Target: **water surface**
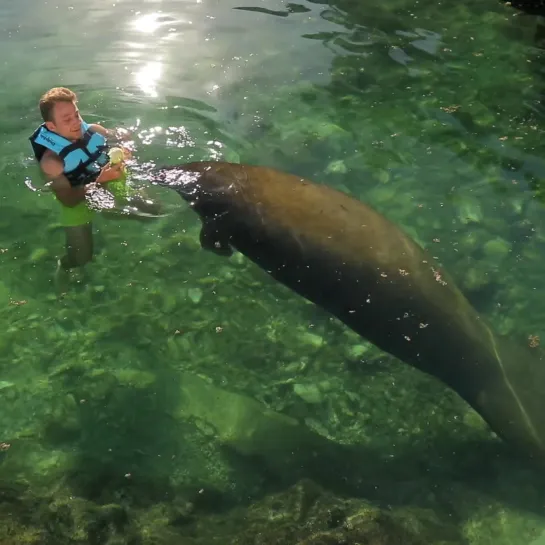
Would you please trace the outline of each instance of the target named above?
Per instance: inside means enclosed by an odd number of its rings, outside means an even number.
[[[187,529],[164,521],[158,506],[192,503],[197,519],[237,505],[247,505],[306,476],[329,488],[381,505],[430,508],[442,521],[454,521],[470,544],[528,544],[542,527],[543,487],[525,464],[508,456],[477,415],[445,387],[388,357],[275,283],[238,255],[227,261],[199,250],[197,219],[172,192],[152,188],[155,197],[180,208],[169,218],[145,224],[99,217],[96,226],[97,257],[87,286],[76,286],[63,300],[56,299],[51,278],[64,241],[51,194],[31,191],[25,181],[42,186],[27,139],[40,122],[37,105],[40,95],[51,86],[64,85],[77,91],[85,120],[130,128],[136,136],[136,174],[150,165],[209,159],[249,162],[285,169],[334,186],[370,203],[404,228],[450,270],[472,302],[502,334],[545,338],[545,314],[541,297],[544,256],[542,53],[536,40],[537,20],[498,3],[377,2],[262,2],[258,0],[39,2],[23,0],[0,7],[2,98],[0,256],[2,441],[9,445],[0,456],[0,475],[7,513],[18,504],[18,535],[38,529],[37,544],[77,539],[52,513],[60,503],[76,518],[67,497],[127,509],[143,535],[176,543]],[[299,420],[309,430],[334,444],[364,447],[365,456],[349,463],[333,448],[331,465],[274,464],[267,452],[293,446],[277,427],[278,441],[243,442],[245,430],[273,425],[258,418],[231,423],[226,406],[241,406],[240,414],[260,413],[248,400]],[[200,384],[197,374],[220,390],[247,396],[236,401]],[[119,531],[121,543],[130,542],[129,530]],[[110,543],[107,531],[96,543]],[[202,489],[209,501],[196,502]]]

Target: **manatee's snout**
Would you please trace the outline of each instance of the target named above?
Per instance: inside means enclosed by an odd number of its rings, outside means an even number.
[[[162,168],[153,175],[152,180],[152,184],[164,187],[168,187],[176,191],[185,200],[189,202],[193,201],[197,198],[199,191],[199,180],[203,173],[186,167],[177,166],[173,167]]]
[[[237,192],[237,172],[238,165],[221,168],[221,164],[206,162],[198,162],[174,166],[170,166],[159,170],[155,175],[152,183],[175,190],[200,216],[203,221],[209,221],[228,214],[232,204],[233,194]]]

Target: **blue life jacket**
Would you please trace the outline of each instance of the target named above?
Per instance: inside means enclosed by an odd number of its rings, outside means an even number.
[[[88,124],[82,121],[82,137],[73,143],[69,140],[50,130],[43,124],[39,126],[29,139],[36,159],[40,162],[47,148],[64,160],[64,174],[72,186],[84,185],[93,182],[98,176],[102,167],[106,165],[109,161],[107,141],[104,136],[90,128]]]

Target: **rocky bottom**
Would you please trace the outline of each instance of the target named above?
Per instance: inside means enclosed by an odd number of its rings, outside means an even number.
[[[185,501],[155,504],[150,507],[127,510],[119,504],[97,506],[93,503],[68,496],[56,495],[49,498],[31,498],[30,491],[1,490],[1,532],[0,545],[34,544],[45,545],[81,544],[92,545],[210,545],[218,544],[245,545],[451,545],[467,543],[455,523],[438,517],[437,513],[418,508],[383,509],[363,500],[337,497],[309,480],[302,480],[285,490],[265,497],[247,506],[212,514],[199,514],[198,504]]]

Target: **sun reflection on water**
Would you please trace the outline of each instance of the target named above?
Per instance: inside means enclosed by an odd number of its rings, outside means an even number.
[[[147,95],[154,98],[158,97],[158,91],[157,89],[159,81],[163,73],[163,64],[161,60],[146,63],[135,73],[135,81],[140,90]]]
[[[159,84],[164,72],[164,60],[160,57],[156,59],[145,63],[134,73],[135,83],[143,93],[153,98],[159,97]],[[143,14],[140,12],[136,12],[136,17],[131,24],[132,28],[139,33],[152,36],[161,26],[165,25],[168,19],[165,15],[158,11],[151,13]],[[143,44],[152,51],[160,45],[161,37],[155,37],[151,40],[156,43],[149,43]],[[137,49],[142,49],[142,43],[138,43]]]
[[[136,12],[137,18],[133,21],[132,25],[134,29],[140,32],[147,34],[153,34],[163,23],[158,19],[161,17],[161,13],[157,12],[141,15],[141,12]]]
[[[197,28],[193,24],[189,15],[192,11],[188,9],[185,13],[164,11],[153,9],[132,12],[128,23],[129,35],[124,46],[130,50],[127,55],[131,60],[130,76],[135,87],[146,97],[152,99],[161,99],[168,87],[173,60],[177,63],[182,43],[186,52],[195,41],[203,39]],[[154,146],[176,156],[181,152],[185,161],[192,156],[190,150],[203,149],[207,157],[221,158],[225,152],[221,141],[209,140],[210,136],[206,131],[202,142],[193,138],[190,129],[186,126],[174,126],[168,122],[165,126],[146,127],[138,120],[133,130],[136,139],[143,147]],[[218,94],[221,83],[213,78],[204,84],[205,90],[209,95]],[[213,63],[217,68],[221,66],[218,56],[213,56]],[[177,88],[175,92],[184,95],[183,89]],[[174,105],[167,108],[176,108],[180,106]],[[155,107],[163,108],[160,104]]]

